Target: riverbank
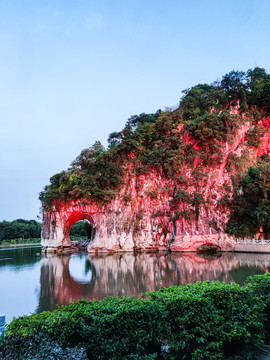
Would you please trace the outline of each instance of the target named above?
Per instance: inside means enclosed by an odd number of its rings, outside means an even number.
[[[40,245],[41,247],[41,239],[39,238],[30,238],[28,239],[16,239],[2,240],[2,242],[0,244],[0,248],[12,247],[23,246],[27,246],[32,245],[30,246]]]
[[[243,287],[237,284],[215,281],[199,282],[182,286],[175,286],[148,293],[142,298],[137,299],[129,297],[111,297],[98,301],[90,301],[82,300],[52,312],[47,311],[40,314],[35,314],[14,319],[7,327],[5,341],[1,344],[0,357],[8,360],[8,354],[23,359],[34,357],[40,359],[36,353],[44,354],[44,345],[41,339],[48,338],[46,344],[51,341],[58,344],[62,349],[75,347],[90,359],[184,359],[206,359],[210,360],[227,359],[237,355],[237,359],[260,358],[258,354],[267,353],[270,340],[270,273],[249,277]],[[47,358],[53,353],[47,352]],[[64,360],[65,356],[57,358]]]
[[[13,245],[15,244],[7,245],[0,245],[0,249],[4,249],[18,247],[33,246],[41,246],[41,244],[39,243],[26,243],[24,244],[17,244]]]

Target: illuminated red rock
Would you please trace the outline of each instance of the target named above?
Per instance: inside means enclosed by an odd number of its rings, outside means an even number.
[[[188,195],[200,194],[204,202],[197,207],[197,218],[187,216],[190,209],[194,211],[194,207],[186,202],[179,202],[176,208],[172,208],[174,182],[170,179],[166,178],[153,169],[149,174],[137,175],[132,163],[127,164],[125,182],[118,196],[106,205],[102,206],[90,199],[84,199],[67,203],[55,201],[50,210],[43,213],[42,245],[50,250],[61,246],[65,247],[71,245],[69,234],[72,225],[79,220],[88,219],[95,231],[88,247],[88,252],[161,251],[165,250],[178,251],[195,251],[204,244],[212,244],[224,251],[234,250],[235,239],[227,235],[224,230],[231,211],[221,202],[225,195],[230,199],[232,195],[232,182],[231,177],[226,168],[228,156],[234,154],[239,156],[246,151],[247,145],[245,140],[252,123],[247,120],[237,131],[233,140],[224,144],[222,158],[218,166],[210,166],[203,169],[205,176],[201,179],[192,179],[192,167],[184,166],[181,173],[189,182],[189,186],[185,190]],[[264,118],[261,122],[266,130],[262,138],[260,147],[248,147],[249,158],[246,168],[254,163],[263,154],[270,155],[270,118]],[[179,141],[191,142],[196,150],[198,145],[185,134]],[[194,161],[194,167],[200,167],[201,161],[198,156]]]

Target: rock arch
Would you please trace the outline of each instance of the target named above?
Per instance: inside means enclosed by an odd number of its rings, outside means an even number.
[[[51,207],[43,210],[43,218],[41,238],[41,244],[46,252],[55,251],[59,247],[71,247],[71,241],[69,235],[70,230],[73,224],[80,220],[87,219],[93,227],[92,238],[87,248],[89,252],[104,252],[127,251],[133,251],[136,243],[135,235],[140,235],[142,244],[138,246],[143,248],[151,246],[153,242],[149,235],[151,230],[145,228],[140,232],[134,230],[136,223],[136,214],[132,208],[126,206],[118,200],[114,200],[109,204],[102,206],[89,200],[89,202],[71,202],[67,203],[59,201],[55,201]],[[130,224],[128,228],[125,225]]]
[[[91,241],[94,237],[96,232],[96,224],[93,218],[93,213],[89,212],[84,208],[77,208],[62,206],[55,206],[49,211],[43,211],[43,218],[41,238],[41,245],[49,249],[55,249],[59,247],[71,247],[71,242],[69,234],[72,227],[78,221],[87,219],[90,223],[93,229]]]
[[[205,244],[212,244],[223,251],[230,251],[234,249],[235,244],[235,240],[223,232],[218,232],[210,227],[208,218],[200,217],[197,222],[188,222],[183,219],[177,220],[174,227],[170,218],[165,215],[153,216],[159,209],[163,215],[169,209],[167,197],[156,200],[154,204],[145,196],[138,197],[132,186],[131,199],[141,199],[137,202],[125,203],[123,197],[114,199],[108,204],[101,206],[89,200],[89,202],[55,202],[51,208],[43,210],[42,239],[41,243],[45,251],[50,251],[54,252],[59,247],[71,247],[71,241],[69,235],[70,230],[73,224],[79,220],[88,219],[94,230],[95,236],[89,244],[87,248],[88,252],[98,252],[161,251],[167,250],[184,252],[187,251],[197,251],[197,248]],[[139,189],[139,193],[143,193],[147,187],[145,184],[145,188]]]
[[[63,230],[64,235],[64,239],[67,239],[67,241],[70,241],[70,236],[69,238],[70,231],[73,225],[77,222],[83,220],[87,220],[89,221],[91,225],[93,230],[96,228],[95,222],[93,220],[92,216],[85,212],[81,211],[76,211],[72,213],[71,213],[67,220],[65,221],[64,228],[64,232]],[[94,231],[92,231],[91,237],[90,241],[91,240],[94,238]]]

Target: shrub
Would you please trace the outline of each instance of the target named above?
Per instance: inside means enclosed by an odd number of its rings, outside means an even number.
[[[270,273],[266,273],[263,275],[259,275],[251,276],[247,278],[247,284],[251,285],[252,287],[252,291],[255,295],[260,297],[262,299],[266,306],[264,322],[265,330],[267,339],[267,343],[270,344]]]
[[[24,360],[28,359],[43,360],[63,359],[76,360],[88,360],[87,354],[85,349],[76,347],[74,348],[68,348],[64,349],[57,341],[53,341],[44,333],[40,332],[40,333],[31,335],[26,339],[21,336],[6,337],[4,340],[0,341],[0,358],[6,360],[12,360],[17,359]]]
[[[148,294],[151,300],[160,302],[163,306],[163,310],[166,315],[165,321],[168,324],[166,337],[170,345],[170,354],[176,358],[197,359],[221,359],[224,353],[234,353],[243,350],[243,346],[247,345],[260,345],[263,341],[263,328],[261,320],[264,307],[263,301],[258,297],[254,296],[252,290],[248,287],[242,287],[233,283],[223,283],[216,281],[211,282],[207,281],[183,286],[172,287],[168,289],[161,289],[157,292]]]
[[[87,302],[83,300],[61,308],[53,312],[45,312],[38,315],[26,316],[13,320],[7,329],[7,339],[6,350],[8,345],[13,346],[14,339],[21,339],[22,344],[41,333],[58,343],[63,347],[71,347],[86,348],[88,359],[192,359],[196,360],[205,359],[211,360],[220,359],[226,355],[241,353],[248,349],[250,356],[263,343],[265,331],[269,329],[269,311],[270,275],[250,277],[246,286],[241,286],[234,283],[223,283],[217,281],[191,284],[160,289],[156,292],[147,293],[144,299],[108,297],[100,301]]]

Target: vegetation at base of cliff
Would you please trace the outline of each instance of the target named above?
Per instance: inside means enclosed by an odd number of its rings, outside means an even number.
[[[254,165],[248,169],[247,173],[243,176],[239,184],[236,188],[234,198],[231,205],[232,207],[232,212],[230,220],[227,225],[227,230],[229,234],[233,234],[239,237],[249,236],[252,237],[260,231],[261,228],[267,240],[270,236],[270,158],[266,157],[261,157]]]
[[[156,113],[135,115],[130,117],[122,131],[110,133],[108,140],[109,145],[107,150],[97,141],[93,146],[82,151],[72,164],[69,169],[51,177],[50,182],[39,195],[45,209],[49,209],[54,201],[86,200],[91,199],[102,205],[108,202],[118,194],[124,182],[124,178],[127,172],[127,165],[131,165],[137,175],[146,174],[154,170],[159,173],[165,178],[173,181],[172,197],[176,207],[174,195],[192,186],[198,189],[200,183],[206,182],[213,169],[217,168],[224,159],[227,144],[232,144],[239,128],[248,121],[251,125],[245,140],[247,149],[238,157],[234,151],[228,154],[226,170],[231,174],[235,186],[238,186],[242,174],[249,167],[249,149],[259,147],[267,125],[261,120],[270,114],[270,75],[263,69],[257,67],[246,72],[238,71],[233,71],[223,76],[222,80],[210,84],[200,84],[184,91],[178,108],[173,110],[157,111]],[[198,218],[200,205],[205,202],[199,188],[189,200],[189,208],[194,219]],[[188,167],[191,171],[191,177],[188,181],[183,174],[183,169]],[[228,200],[224,199],[219,205],[230,206]]]
[[[41,223],[34,220],[18,219],[10,222],[8,221],[4,221],[0,222],[0,244],[14,243],[24,243],[24,241],[29,240],[31,243],[31,239],[39,239],[38,243],[40,241],[41,227]]]
[[[22,359],[31,358],[31,350],[34,354],[41,341],[40,333],[49,341],[57,342],[61,349],[77,347],[86,350],[88,359],[188,359],[198,360],[202,359],[213,360],[223,359],[227,356],[238,355],[238,359],[255,359],[256,352],[265,344],[269,344],[270,306],[270,273],[248,277],[244,286],[216,281],[199,282],[182,286],[174,286],[170,288],[162,288],[155,292],[146,293],[145,298],[121,298],[111,297],[98,301],[87,302],[83,300],[52,312],[45,312],[15,319],[8,325],[6,331],[7,335],[0,347],[0,356],[4,359],[11,359],[7,356],[11,353],[16,357],[15,351],[21,352],[18,342],[29,357],[19,357]]]

